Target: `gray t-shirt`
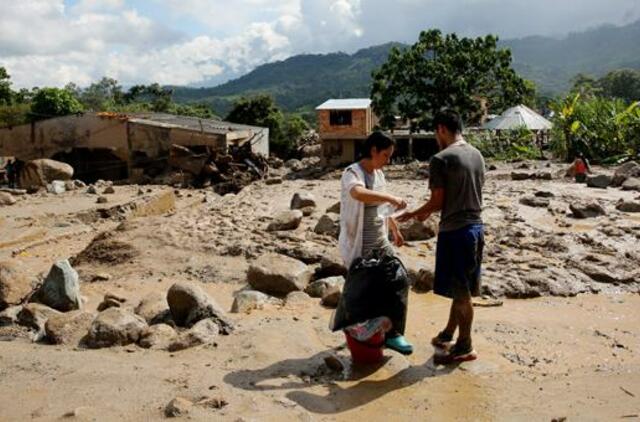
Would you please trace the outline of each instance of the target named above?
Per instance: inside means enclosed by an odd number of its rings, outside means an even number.
[[[485,164],[481,153],[474,147],[463,141],[458,141],[432,157],[430,164],[429,189],[444,188],[444,201],[441,213],[440,231],[450,231],[459,229],[471,224],[481,224],[482,190],[484,183]]]

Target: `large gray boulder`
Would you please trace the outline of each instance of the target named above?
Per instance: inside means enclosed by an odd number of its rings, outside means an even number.
[[[635,177],[640,177],[640,164],[634,161],[630,161],[618,167],[615,172],[612,181],[612,186],[621,186],[627,179]]]
[[[215,343],[214,342],[218,335],[220,330],[219,326],[212,319],[203,319],[198,322],[189,330],[180,334],[177,340],[172,343],[168,346],[168,351],[178,351],[202,345]]]
[[[197,285],[181,282],[173,284],[167,294],[167,301],[173,321],[179,326],[190,327],[201,320],[209,318],[214,320],[225,333],[232,330],[232,325],[222,308]]]
[[[247,279],[252,288],[267,294],[284,296],[293,291],[299,291],[305,289],[312,277],[312,271],[308,266],[299,261],[284,255],[270,253],[260,257],[251,264],[247,275]]]
[[[86,341],[87,346],[93,348],[99,348],[110,347],[120,345],[126,345],[137,342],[148,325],[140,316],[134,314],[129,311],[122,308],[113,307],[101,312],[92,323],[87,336]]]
[[[322,215],[314,228],[314,232],[317,234],[326,235],[333,237],[337,239],[339,236],[340,230],[340,226],[339,215],[331,213]]]
[[[586,181],[588,187],[595,188],[605,189],[612,184],[612,180],[611,176],[605,175],[592,175],[588,176]]]
[[[24,267],[17,261],[4,261],[0,263],[0,311],[8,307],[19,303],[31,292],[32,288],[31,282],[26,276]]]
[[[17,202],[13,195],[10,194],[5,192],[0,192],[0,206],[6,206],[13,205]]]
[[[589,202],[591,203],[575,204],[571,204],[570,207],[574,217],[580,219],[590,218],[594,218],[600,216],[606,215],[606,212],[601,205],[596,202]]]
[[[57,310],[64,312],[81,308],[80,290],[78,273],[72,267],[68,260],[62,260],[53,265],[40,289],[36,292],[32,300],[49,306]]]
[[[294,230],[299,227],[303,217],[303,212],[299,210],[289,210],[277,214],[267,228],[267,231],[279,231]]]
[[[295,193],[291,200],[290,207],[292,210],[303,209],[309,207],[316,208],[316,201],[314,195],[308,192],[304,192],[302,193]]]
[[[51,316],[45,323],[45,331],[47,340],[52,344],[71,345],[78,345],[89,330],[95,317],[94,314],[82,311],[72,311]]]
[[[55,180],[60,180],[62,181],[71,180],[74,172],[73,167],[65,163],[49,159],[38,159],[26,163],[20,173],[18,180],[20,187],[24,189],[37,189],[43,187]]]

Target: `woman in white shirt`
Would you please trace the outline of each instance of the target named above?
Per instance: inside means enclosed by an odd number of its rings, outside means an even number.
[[[364,158],[346,168],[341,179],[341,197],[339,250],[348,269],[356,258],[382,254],[396,255],[394,250],[388,239],[388,232],[391,231],[395,246],[399,247],[403,245],[404,239],[389,211],[404,209],[407,205],[403,199],[385,192],[385,180],[382,168],[389,163],[396,144],[392,139],[380,132],[373,132],[364,143]],[[392,328],[385,341],[386,346],[404,354],[410,354],[414,349],[400,333],[394,332]]]

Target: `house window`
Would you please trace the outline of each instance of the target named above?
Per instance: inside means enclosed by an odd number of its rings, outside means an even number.
[[[351,110],[331,110],[330,113],[330,126],[352,126],[352,114]]]

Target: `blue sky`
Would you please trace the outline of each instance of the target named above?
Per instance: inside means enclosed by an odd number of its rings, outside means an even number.
[[[84,86],[104,76],[113,77],[125,85],[154,82],[192,86],[213,85],[241,75],[261,64],[303,53],[352,52],[358,49],[390,41],[414,42],[421,30],[434,27],[468,36],[493,33],[505,38],[539,35],[557,36],[608,23],[620,25],[640,20],[640,0],[393,0],[27,0],[0,0],[3,4],[0,16],[0,65],[8,69],[15,88],[39,86],[64,86],[68,81]]]

